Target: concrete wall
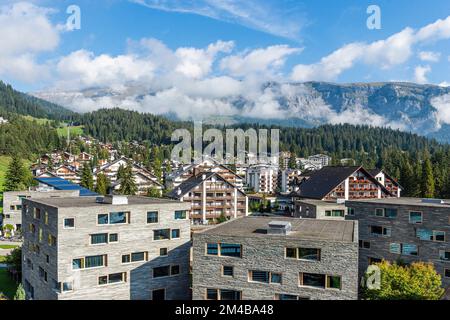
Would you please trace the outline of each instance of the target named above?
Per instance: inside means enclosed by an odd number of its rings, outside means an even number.
[[[368,261],[370,257],[394,262],[400,259],[404,262],[409,263],[416,261],[424,261],[433,263],[437,272],[441,274],[444,287],[450,287],[450,278],[445,278],[445,269],[450,269],[450,262],[439,260],[439,250],[450,250],[450,227],[449,222],[450,212],[450,208],[426,206],[381,204],[352,201],[346,203],[347,207],[355,208],[355,216],[346,216],[347,220],[359,220],[359,239],[370,242],[370,249],[361,248],[359,251],[359,273],[361,277],[369,265]],[[446,242],[437,242],[421,240],[416,237],[416,229],[425,229],[442,231],[446,232]],[[390,253],[390,243],[414,244],[418,246],[418,256],[413,256]],[[390,218],[374,216],[373,214],[376,208],[398,208],[398,213],[396,218]],[[387,227],[391,227],[391,236],[377,236],[370,233],[369,226],[373,225]],[[409,221],[409,211],[421,211],[423,219],[422,224],[411,224]]]
[[[147,300],[152,298],[152,291],[156,289],[166,289],[166,299],[189,299],[189,267],[190,223],[189,218],[182,220],[174,220],[174,210],[188,210],[188,205],[181,203],[138,205],[105,205],[105,207],[62,208],[58,209],[36,204],[28,200],[24,200],[31,207],[35,205],[49,212],[49,225],[45,226],[42,221],[37,221],[24,213],[24,219],[44,228],[45,241],[47,232],[55,234],[58,240],[57,247],[49,249],[51,261],[50,265],[45,264],[42,252],[47,250],[47,246],[42,244],[41,255],[36,255],[24,249],[24,259],[30,257],[35,265],[34,270],[28,270],[26,262],[23,268],[23,280],[28,279],[35,289],[35,299],[84,300],[92,299],[97,300]],[[72,270],[72,259],[103,254],[107,255],[107,266],[92,269]],[[130,211],[130,223],[122,225],[97,225],[97,214],[113,212],[114,211]],[[58,293],[49,289],[50,283],[46,283],[40,279],[36,265],[43,265],[51,278],[59,282],[74,282],[74,291]],[[153,266],[180,265],[180,274],[175,276],[153,279]],[[90,245],[90,235],[99,233],[118,233],[119,242],[99,245]],[[153,240],[153,229],[180,229],[180,239],[164,240],[157,241]],[[98,277],[121,272],[127,272],[127,281],[122,283],[103,285],[98,285]],[[148,261],[122,264],[122,255],[148,251]],[[146,217],[147,211],[159,211],[159,222],[155,224],[147,224]],[[64,218],[75,218],[75,229],[63,229]],[[160,248],[168,248],[168,256],[160,257]],[[29,233],[25,233],[25,242],[31,242],[35,241]]]
[[[323,219],[332,220],[334,219],[339,220],[344,220],[344,217],[338,217],[326,216],[326,211],[340,210],[344,210],[344,216],[346,213],[346,209],[344,204],[339,204],[337,203],[333,205],[324,202],[323,205],[319,204],[313,204],[299,200],[295,201],[295,210],[294,217],[305,218]]]
[[[357,237],[353,243],[318,241],[311,241],[288,238],[283,236],[251,237],[244,237],[213,235],[209,235],[202,233],[194,233],[193,242],[193,300],[200,300],[205,299],[206,289],[229,289],[242,291],[242,300],[273,300],[276,294],[290,294],[315,300],[324,300],[357,299],[358,285],[357,271],[358,261],[358,244]],[[299,286],[299,272],[317,273],[342,276],[342,289],[324,289]],[[239,244],[243,245],[242,258],[210,256],[206,256],[206,243],[219,243],[217,242]],[[285,258],[285,247],[294,247],[321,248],[321,261],[305,261]],[[282,273],[282,284],[265,284],[249,282],[248,274],[249,270],[256,270],[276,272]],[[222,277],[221,272],[223,265],[234,266],[234,278]]]

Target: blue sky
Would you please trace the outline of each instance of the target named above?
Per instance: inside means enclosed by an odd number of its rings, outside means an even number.
[[[326,0],[304,1],[286,0],[248,1],[226,0],[77,0],[36,0],[24,1],[0,0],[0,78],[25,91],[61,92],[82,90],[94,87],[122,89],[132,83],[163,94],[167,88],[176,88],[189,99],[204,95],[209,82],[224,88],[224,93],[218,92],[215,97],[239,92],[236,81],[251,83],[261,80],[267,81],[298,82],[317,80],[342,82],[406,81],[446,85],[450,83],[450,2],[446,0],[421,1],[417,0],[379,0],[375,1],[355,0],[330,1]],[[65,27],[67,6],[74,4],[81,8],[81,29],[69,31]],[[377,4],[381,10],[381,30],[369,30],[366,25],[367,6]]]

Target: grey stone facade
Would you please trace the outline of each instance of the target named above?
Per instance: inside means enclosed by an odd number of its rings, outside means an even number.
[[[300,199],[295,201],[295,208],[294,215],[295,217],[304,218],[322,219],[333,220],[345,220],[346,208],[344,203],[337,203],[337,202],[308,199]]]
[[[178,299],[189,299],[189,271],[190,223],[188,215],[185,219],[175,219],[175,210],[186,211],[190,205],[174,201],[141,197],[128,197],[128,204],[117,204],[97,203],[95,197],[82,197],[80,198],[45,199],[36,200],[28,199],[24,200],[23,214],[24,228],[23,263],[23,282],[28,297],[37,300],[129,300],[145,300],[152,299],[153,290],[164,289],[165,298],[169,300]],[[128,212],[127,223],[98,225],[98,214],[108,214],[112,212]],[[106,255],[103,266],[74,270],[73,259],[83,259],[86,266],[88,256]],[[173,275],[153,278],[153,268],[162,266],[179,266],[179,273],[173,271]],[[100,285],[100,277],[124,273],[125,281]],[[144,251],[145,260],[139,262],[123,263],[122,256]],[[153,230],[170,229],[171,240],[155,240]],[[92,234],[108,234],[106,244],[91,244]],[[147,223],[147,214],[150,210],[158,212],[158,223]],[[74,228],[65,227],[65,219],[74,219]],[[40,219],[36,219],[34,215],[35,208],[40,209]],[[111,242],[110,234],[117,234],[118,242]],[[173,238],[172,230],[179,230],[179,238]],[[55,237],[56,243],[50,244],[49,235]],[[65,285],[72,285],[73,290],[64,291]],[[162,256],[160,249],[167,248],[167,255]],[[39,232],[44,234],[39,242]],[[39,246],[38,253],[35,245]],[[34,234],[30,228],[34,228]]]
[[[3,212],[4,214],[3,225],[12,224],[16,230],[21,228],[22,223],[22,199],[26,198],[37,199],[47,198],[64,197],[75,197],[79,195],[79,191],[17,191],[19,192],[13,191],[15,192],[5,192],[3,195]]]
[[[193,234],[193,300],[205,300],[207,289],[228,290],[240,291],[242,300],[270,300],[279,299],[281,295],[289,295],[298,299],[327,300],[348,300],[357,299],[358,291],[358,280],[357,276],[358,260],[358,238],[357,223],[347,224],[351,221],[334,221],[288,218],[276,218],[283,223],[290,223],[293,231],[278,235],[265,233],[269,223],[275,218],[259,217],[245,217],[222,224],[214,228]],[[300,276],[307,273],[341,277],[341,289],[323,288],[301,285]],[[207,254],[207,244],[238,244],[242,246],[242,257],[232,257]],[[286,257],[286,248],[311,248],[320,249],[320,261],[305,260]],[[251,279],[251,271],[261,271],[281,274],[281,283],[264,283],[256,282]],[[223,266],[233,266],[233,277],[221,275]]]
[[[411,198],[390,198],[388,199],[347,201],[345,205],[353,211],[355,215],[347,215],[347,219],[359,221],[359,235],[360,243],[359,258],[360,264],[358,273],[362,276],[371,261],[385,260],[392,262],[400,260],[406,263],[418,261],[432,262],[436,270],[442,277],[443,286],[448,288],[450,284],[450,260],[445,258],[445,251],[449,257],[450,247],[449,239],[450,225],[450,203],[425,203],[421,199]],[[420,239],[417,235],[424,232],[420,230],[440,231],[444,241],[428,240]],[[410,212],[419,212],[423,215],[420,222],[410,219]],[[387,234],[383,235],[374,234],[372,226],[385,228]],[[396,210],[380,216],[385,209],[392,209]],[[379,216],[375,215],[375,209],[378,209]],[[417,248],[417,255],[411,255],[411,251],[413,254]]]

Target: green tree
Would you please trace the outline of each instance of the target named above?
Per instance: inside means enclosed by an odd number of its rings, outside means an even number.
[[[415,262],[408,266],[397,264],[391,264],[388,262],[384,261],[375,265],[379,268],[381,280],[379,288],[373,288],[363,287],[363,296],[369,300],[438,300],[444,295],[444,289],[442,288],[441,277],[435,270],[432,264],[421,262]],[[372,274],[365,274],[365,280],[372,276]]]
[[[25,300],[26,298],[25,290],[24,289],[22,283],[20,283],[16,291],[14,298],[14,300]]]
[[[19,191],[26,190],[31,183],[32,178],[28,171],[24,166],[21,159],[16,155],[14,155],[11,160],[8,166],[5,177],[5,185],[4,187],[5,191]]]
[[[433,174],[433,170],[431,162],[428,156],[424,159],[422,166],[423,166],[422,173],[422,177],[421,192],[423,197],[426,198],[433,198],[435,193],[435,180]]]
[[[223,223],[227,221],[228,221],[228,220],[224,213],[222,212],[218,218],[216,219],[216,223],[219,224]]]
[[[161,197],[161,192],[158,188],[154,187],[152,187],[148,189],[147,194],[148,197],[159,198]]]
[[[6,257],[5,262],[10,268],[17,271],[21,271],[22,265],[22,251],[20,247],[13,249]]]
[[[108,190],[110,187],[111,186],[110,181],[106,175],[102,173],[99,173],[97,176],[97,183],[95,188],[95,192],[99,193],[97,194],[106,195],[108,192]]]
[[[92,190],[94,189],[94,180],[91,168],[89,164],[87,163],[85,163],[82,169],[80,185],[85,188]]]
[[[296,159],[297,157],[295,153],[291,153],[291,154],[288,164],[289,169],[297,169],[297,164]]]
[[[134,179],[133,168],[132,164],[130,162],[123,170],[120,180],[120,187],[119,192],[123,195],[135,195],[138,191],[138,189]]]

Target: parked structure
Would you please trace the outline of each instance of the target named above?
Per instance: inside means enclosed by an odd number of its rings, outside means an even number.
[[[107,196],[102,198],[91,197],[48,199],[24,199],[22,217],[25,226],[24,234],[22,274],[25,291],[28,299],[43,300],[102,300],[189,299],[189,268],[190,224],[186,212],[189,205],[175,201],[142,197]]]
[[[171,191],[167,196],[170,198],[189,203],[191,207],[189,211],[191,220],[195,224],[209,224],[213,223],[222,216],[228,219],[235,218],[248,215],[248,199],[245,193],[236,186],[227,181],[222,175],[214,172],[204,172],[187,180]]]
[[[400,260],[407,264],[416,261],[425,261],[433,263],[437,272],[442,276],[443,285],[448,288],[450,284],[450,247],[449,243],[450,221],[450,200],[437,200],[410,198],[387,198],[372,200],[355,200],[345,202],[349,212],[346,219],[359,221],[359,240],[360,244],[359,259],[359,271],[361,276],[370,264],[384,260],[394,262]]]
[[[246,217],[221,224],[214,228],[194,233],[193,238],[193,300],[283,300],[318,299],[322,300],[357,299],[358,291],[358,233],[357,224],[353,221],[333,221],[306,219],[280,218],[255,217]]]

